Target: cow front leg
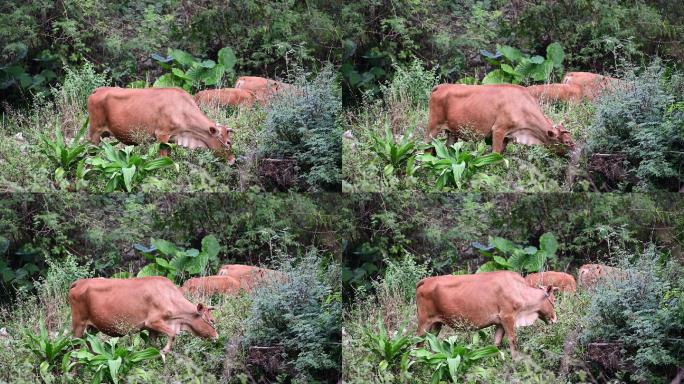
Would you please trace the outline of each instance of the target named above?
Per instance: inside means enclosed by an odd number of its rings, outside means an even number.
[[[167,342],[163,349],[160,351],[162,359],[165,363],[165,355],[170,352],[173,341],[175,340],[176,334],[175,330],[162,320],[158,320],[150,323],[147,328],[150,330],[150,336],[154,333],[162,333],[167,335]]]
[[[505,150],[506,144],[505,140],[506,130],[502,128],[497,128],[495,127],[492,132],[492,152],[501,153]]]
[[[159,152],[160,156],[164,156],[168,157],[169,155],[169,149],[167,145],[170,139],[170,135],[168,134],[162,134],[158,132],[154,132],[158,142],[160,142],[160,148]]]
[[[499,348],[503,337],[505,332],[503,326],[499,324],[499,325],[496,326],[495,337],[495,345],[498,349]]]
[[[515,339],[516,335],[515,324],[515,316],[507,316],[502,318],[502,325],[506,335],[508,339],[509,345],[511,352],[511,357],[515,360],[517,356],[515,349]]]

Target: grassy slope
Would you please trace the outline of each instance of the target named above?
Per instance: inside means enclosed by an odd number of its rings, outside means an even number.
[[[176,166],[152,173],[159,181],[154,185],[143,186],[143,190],[183,192],[202,191],[243,191],[253,187],[259,188],[259,182],[256,174],[255,153],[257,149],[259,133],[264,124],[265,112],[260,108],[217,108],[207,107],[203,109],[209,118],[234,129],[233,149],[238,161],[235,166],[229,166],[223,159],[215,157],[209,150],[188,150],[177,146],[170,155]],[[76,103],[64,106],[56,106],[49,104],[26,111],[15,111],[8,115],[0,124],[0,158],[3,165],[0,169],[0,182],[7,191],[49,192],[60,188],[54,184],[53,172],[54,167],[48,158],[40,152],[40,135],[44,134],[54,140],[54,127],[59,125],[68,141],[72,138],[87,116],[87,111]],[[95,180],[88,188],[89,193],[104,190],[104,180]],[[135,148],[135,153],[146,154],[149,145],[140,145]]]
[[[416,178],[400,176],[385,177],[382,172],[384,164],[371,150],[371,134],[384,135],[385,127],[389,126],[396,137],[409,134],[419,143],[423,143],[428,113],[426,105],[414,107],[408,103],[391,102],[384,105],[379,103],[362,107],[347,114],[346,118],[345,131],[351,131],[353,138],[345,138],[343,152],[344,192],[374,191],[378,192],[405,189],[434,190],[434,182],[428,174],[419,171]],[[570,184],[566,180],[566,172],[570,160],[568,156],[560,156],[541,146],[508,145],[504,156],[508,161],[508,166],[502,163],[486,169],[486,173],[493,177],[486,181],[472,183],[465,189],[474,190],[504,192],[556,192],[588,189],[588,185],[582,182],[581,173]],[[557,105],[543,104],[542,109],[554,123],[562,122],[566,129],[570,130],[576,142],[580,145],[584,142],[584,127],[590,124],[593,114],[593,105],[587,102],[577,105]]]

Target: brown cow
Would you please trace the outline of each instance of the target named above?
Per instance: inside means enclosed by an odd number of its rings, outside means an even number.
[[[208,148],[219,151],[225,151],[226,160],[232,164],[235,159],[231,152],[231,129],[209,120],[199,108],[191,95],[178,88],[163,88],[129,89],[110,87],[99,87],[88,97],[88,110],[90,121],[88,139],[97,146],[102,135],[111,134],[124,144],[136,144],[143,136],[152,137],[163,143],[174,142],[181,146],[189,148]],[[162,150],[162,154],[166,154],[166,150]]]
[[[559,102],[563,101],[567,102],[576,103],[580,102],[582,98],[582,91],[581,87],[575,84],[542,84],[538,85],[528,86],[527,89],[532,95],[540,101],[555,102]]]
[[[530,145],[536,144],[553,145],[574,149],[574,143],[568,131],[560,125],[554,126],[541,110],[537,101],[525,87],[510,84],[490,85],[441,84],[433,88],[429,101],[429,118],[427,130],[427,142],[433,141],[444,124],[451,134],[457,134],[462,129],[469,129],[486,136],[492,136],[493,151],[500,153],[504,151],[508,139],[519,143]],[[453,138],[450,134],[449,141],[453,143]]]
[[[229,264],[221,267],[218,273],[219,276],[229,276],[234,278],[239,281],[241,288],[247,291],[250,291],[260,285],[273,281],[277,281],[282,282],[287,281],[286,275],[278,271],[253,266],[236,264]]]
[[[207,276],[203,277],[191,278],[184,283],[181,290],[186,293],[207,295],[220,294],[236,295],[239,294],[240,288],[240,282],[235,278],[228,276]]]
[[[600,280],[608,278],[619,278],[625,276],[625,271],[621,269],[600,264],[585,264],[580,267],[578,271],[578,279],[581,287],[586,287],[593,286]]]
[[[622,80],[589,72],[567,72],[561,83],[579,86],[581,90],[581,96],[593,100],[600,96],[605,90],[614,90],[623,87],[627,87],[628,83]]]
[[[282,82],[261,77],[251,76],[240,76],[235,83],[235,88],[248,91],[255,95],[257,101],[263,104],[270,98],[277,93],[287,90],[293,90],[296,88],[292,85],[288,84]]]
[[[564,272],[546,271],[547,272],[532,273],[525,276],[525,280],[531,287],[545,287],[550,286],[559,288],[563,292],[576,292],[576,282],[573,276]]]
[[[218,89],[204,90],[197,93],[194,97],[197,103],[201,105],[208,105],[225,107],[226,106],[251,106],[256,102],[256,98],[254,94],[244,89],[228,88]]]
[[[449,275],[424,278],[417,285],[416,298],[419,336],[434,329],[439,333],[443,323],[455,329],[480,329],[496,325],[495,344],[499,346],[504,335],[508,338],[512,356],[515,357],[515,345],[516,327],[532,325],[539,318],[546,322],[556,323],[556,316],[554,306],[554,292],[557,288],[550,287],[543,289],[530,287],[518,273],[507,271],[497,271],[466,275]]]
[[[188,330],[195,336],[217,340],[218,334],[215,329],[213,318],[209,310],[214,309],[201,304],[194,305],[184,297],[179,288],[166,278],[155,276],[150,277],[123,279],[92,278],[78,280],[71,285],[69,291],[69,298],[72,314],[72,329],[74,336],[80,338],[87,328],[93,328],[110,336],[122,336],[134,331],[148,330],[151,338],[155,340],[159,334],[167,334],[168,342],[161,352],[163,356],[170,351],[172,343],[179,332]]]

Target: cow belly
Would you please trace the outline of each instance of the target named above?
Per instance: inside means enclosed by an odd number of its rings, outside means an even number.
[[[533,311],[524,312],[526,311],[521,311],[516,317],[515,327],[520,327],[529,326],[531,325],[536,321],[539,316],[537,312]]]
[[[180,135],[175,138],[176,143],[180,146],[185,147],[191,149],[202,148],[206,148],[207,146],[203,141],[199,139],[192,135]]]
[[[527,145],[539,145],[544,144],[539,139],[530,133],[525,131],[521,132],[516,132],[508,136],[517,143]]]

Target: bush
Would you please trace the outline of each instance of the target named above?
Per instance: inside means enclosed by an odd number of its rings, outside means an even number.
[[[341,189],[341,149],[342,131],[340,117],[342,107],[339,88],[336,84],[334,74],[331,67],[325,67],[311,82],[306,82],[302,74],[295,82],[298,90],[284,92],[270,102],[267,108],[267,116],[262,137],[261,151],[264,157],[284,159],[289,158],[296,160],[300,180],[311,191],[337,191]]]
[[[622,160],[621,169],[616,176],[606,176],[611,187],[626,191],[634,189],[644,191],[658,189],[677,191],[684,181],[684,152],[684,108],[681,90],[684,85],[684,74],[677,72],[668,74],[659,61],[655,61],[641,73],[637,75],[632,68],[624,78],[630,82],[626,88],[604,96],[599,103],[593,123],[588,127],[587,140],[587,154],[590,158],[596,154],[611,155],[618,161]]]
[[[295,382],[313,382],[314,378],[327,378],[326,382],[336,382],[340,374],[341,362],[340,342],[342,305],[339,284],[339,268],[334,263],[327,265],[323,258],[312,250],[298,265],[283,264],[281,270],[285,272],[288,278],[288,282],[273,284],[255,292],[251,313],[247,322],[246,338],[251,346],[283,347],[283,363]]]
[[[626,271],[624,278],[607,279],[595,289],[584,321],[587,326],[582,332],[580,340],[585,344],[592,342],[615,342],[619,344],[623,361],[619,369],[633,372],[636,379],[641,380],[659,378],[664,379],[684,363],[684,343],[681,337],[684,332],[684,276],[680,264],[674,260],[663,263],[654,247],[650,247],[634,260],[629,260],[628,255],[622,254],[623,262],[620,266]]]
[[[423,62],[415,58],[411,63],[405,66],[395,66],[395,74],[391,81],[382,87],[383,94],[386,104],[407,101],[411,106],[418,107],[426,107],[433,87],[438,84],[438,77],[436,74],[436,68],[428,69],[424,66]]]

